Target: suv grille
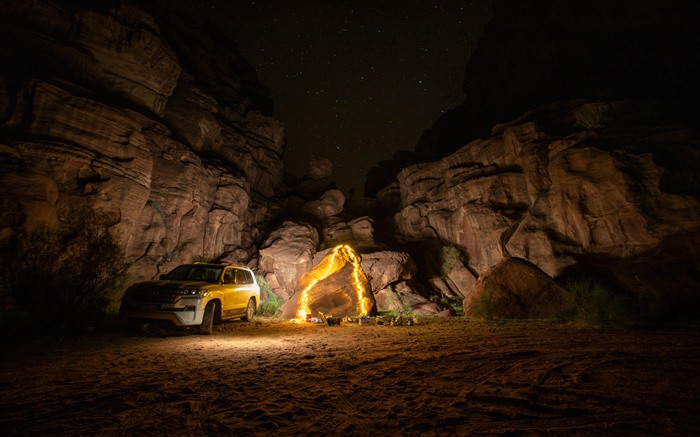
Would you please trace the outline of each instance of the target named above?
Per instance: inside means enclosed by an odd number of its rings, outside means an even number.
[[[141,289],[133,292],[132,297],[135,301],[143,303],[159,304],[166,303],[173,303],[181,296],[177,293],[179,289],[173,288],[163,288],[161,289]]]

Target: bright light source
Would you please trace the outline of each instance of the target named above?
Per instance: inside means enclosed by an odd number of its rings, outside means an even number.
[[[326,263],[326,267],[320,265],[318,271],[323,272],[319,275],[317,274],[311,281],[301,292],[297,314],[299,319],[304,320],[311,312],[309,305],[309,292],[316,284],[342,268],[345,265],[339,261],[344,260],[352,265],[353,273],[353,286],[357,294],[358,301],[357,316],[368,316],[372,306],[371,300],[365,296],[367,291],[362,280],[364,276],[360,263],[360,258],[350,246],[346,245],[338,245],[320,263]]]

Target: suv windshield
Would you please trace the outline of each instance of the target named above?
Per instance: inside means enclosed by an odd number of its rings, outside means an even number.
[[[218,267],[194,265],[183,265],[176,268],[162,277],[163,279],[176,280],[184,280],[203,281],[215,283],[219,280],[222,271],[222,267]]]

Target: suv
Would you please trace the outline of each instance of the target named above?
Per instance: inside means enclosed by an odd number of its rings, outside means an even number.
[[[143,282],[132,285],[126,292],[122,300],[119,317],[131,323],[152,320],[167,320],[178,326],[198,326],[201,334],[211,334],[214,324],[226,319],[240,318],[246,322],[253,319],[260,301],[260,288],[251,269],[244,266],[217,264],[196,263],[178,266],[168,273],[160,276],[160,280]]]

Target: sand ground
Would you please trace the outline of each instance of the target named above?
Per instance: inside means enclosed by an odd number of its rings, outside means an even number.
[[[292,324],[288,322],[260,319],[255,323],[227,322],[211,336],[201,336],[168,328],[133,337],[116,333],[4,341],[0,373],[0,435],[471,435],[475,434],[676,435],[700,435],[700,329],[613,329],[541,321],[490,323],[456,319],[427,321],[412,327]]]

